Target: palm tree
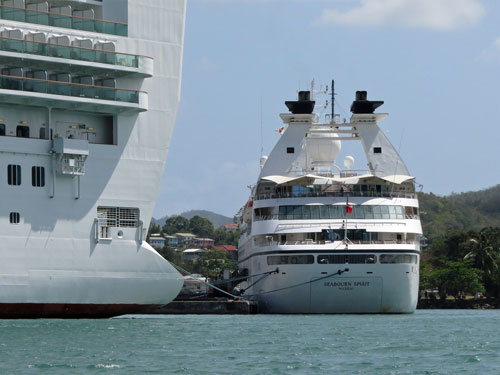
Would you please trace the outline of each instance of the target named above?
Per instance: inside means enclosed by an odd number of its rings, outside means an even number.
[[[471,259],[474,263],[474,267],[484,271],[486,275],[490,276],[498,271],[498,261],[500,258],[500,228],[484,228],[479,234],[477,239],[473,238],[469,239],[469,251],[464,258],[466,260]]]

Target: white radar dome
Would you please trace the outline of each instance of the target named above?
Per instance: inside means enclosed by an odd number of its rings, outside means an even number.
[[[338,136],[337,134],[325,132],[326,133],[312,132],[306,137],[306,146],[308,162],[314,165],[321,166],[331,166],[336,159],[341,149],[341,141],[337,140]]]
[[[349,155],[350,156],[346,156],[344,160],[344,166],[349,170],[351,170],[353,166],[355,161],[354,157]]]

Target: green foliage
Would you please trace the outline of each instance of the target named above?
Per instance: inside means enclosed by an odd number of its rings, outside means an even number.
[[[192,269],[194,273],[198,273],[208,277],[216,277],[222,272],[226,269],[232,271],[236,269],[237,265],[229,256],[224,250],[219,250],[213,249],[201,254],[200,257],[193,262]]]
[[[187,219],[181,216],[172,216],[166,220],[165,224],[162,229],[164,233],[168,234],[183,233],[189,232],[190,221]]]
[[[208,219],[197,216],[193,216],[189,221],[189,231],[197,236],[201,238],[212,238],[214,229],[212,223]]]
[[[459,194],[454,194],[447,197],[441,197],[433,194],[419,193],[419,199],[421,218],[424,234],[428,238],[431,243],[440,237],[445,233],[451,231],[477,231],[482,228],[490,226],[495,227],[500,227],[500,184],[494,187],[477,192],[471,192]]]
[[[461,293],[475,293],[477,292],[484,293],[484,287],[480,280],[482,275],[482,271],[470,266],[470,263],[463,261],[456,262],[446,262],[441,269],[439,268],[427,274],[426,277],[428,284],[433,286],[438,289],[441,297],[442,298],[448,294],[458,298]]]
[[[152,233],[161,233],[161,229],[159,225],[155,224],[152,220],[148,229],[147,237],[147,241],[149,241],[149,239]]]
[[[219,227],[221,228],[217,228],[214,232],[214,235],[215,245],[232,245],[237,246],[239,240],[240,234],[239,230],[235,231],[226,231],[223,227]]]

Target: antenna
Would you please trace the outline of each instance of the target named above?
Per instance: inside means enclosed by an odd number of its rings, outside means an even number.
[[[258,160],[262,159],[263,155],[264,148],[263,143],[263,109],[262,94],[260,97],[260,138],[261,144],[260,155],[260,159]]]
[[[331,102],[331,115],[332,123],[334,122],[335,116],[334,101],[335,103],[335,82],[336,81],[332,80],[331,87],[331,97],[332,95]]]

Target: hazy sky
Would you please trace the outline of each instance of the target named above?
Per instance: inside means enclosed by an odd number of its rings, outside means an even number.
[[[386,101],[378,111],[391,114],[381,125],[424,191],[442,195],[490,187],[500,183],[500,108],[498,93],[500,89],[500,0],[188,0],[181,104],[155,212],[156,218],[192,209],[205,209],[231,216],[247,201],[249,186],[257,181],[262,143],[265,155],[269,154],[278,138],[275,132],[282,124],[278,114],[286,111],[284,100],[295,100],[297,89],[308,89],[313,77],[318,87],[335,79],[338,105],[337,113],[346,118],[356,90],[367,90],[369,99]],[[355,152],[349,152],[355,156],[357,169],[366,169],[366,161],[359,158]],[[338,165],[348,152],[343,149]]]

